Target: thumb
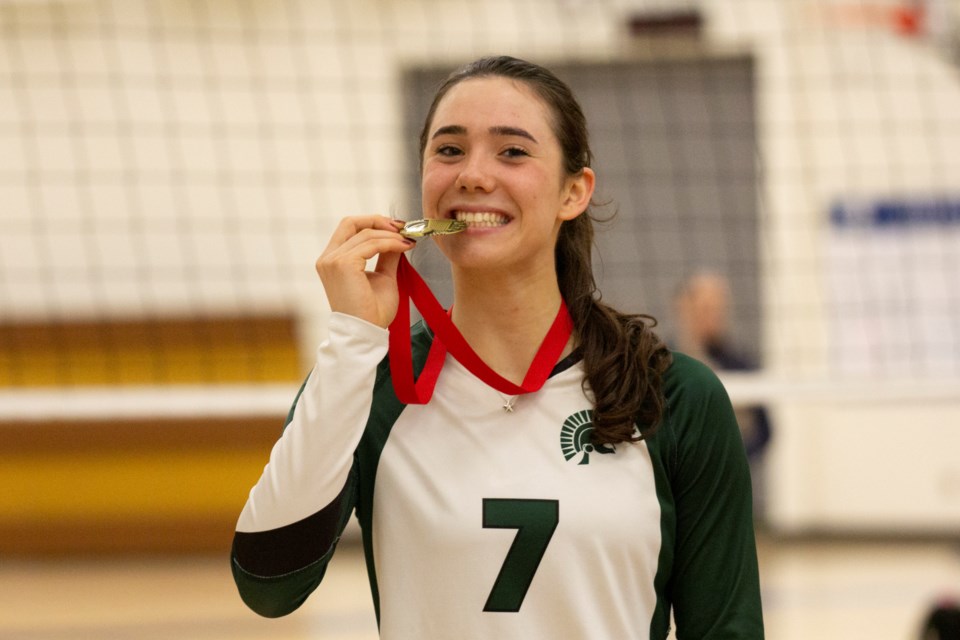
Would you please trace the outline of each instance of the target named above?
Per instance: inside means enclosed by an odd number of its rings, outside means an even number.
[[[392,279],[396,278],[400,258],[403,254],[390,252],[392,253],[382,253],[378,255],[377,262],[375,268],[375,272],[388,277]]]

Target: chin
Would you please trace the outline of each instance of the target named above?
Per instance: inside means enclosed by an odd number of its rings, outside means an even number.
[[[501,266],[507,261],[508,257],[504,251],[502,245],[482,247],[469,243],[458,242],[464,238],[452,237],[436,238],[438,248],[452,265],[458,268],[471,270],[495,268]]]

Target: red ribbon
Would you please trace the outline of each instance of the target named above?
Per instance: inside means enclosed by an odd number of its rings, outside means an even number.
[[[490,368],[468,344],[421,277],[405,258],[401,255],[397,273],[399,304],[396,316],[389,327],[389,344],[391,373],[396,395],[403,404],[426,404],[432,396],[447,351],[465,367],[489,386],[507,395],[518,395],[538,391],[545,383],[563,351],[573,330],[573,323],[565,303],[562,299],[556,318],[540,346],[520,386],[504,378]],[[411,299],[435,335],[423,369],[418,379],[414,381],[412,360],[409,304]]]

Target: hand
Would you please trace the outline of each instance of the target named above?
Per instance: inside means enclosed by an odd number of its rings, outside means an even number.
[[[398,300],[396,276],[400,255],[414,246],[414,242],[398,234],[404,223],[382,216],[345,217],[337,227],[324,251],[316,262],[316,267],[332,310],[354,316],[385,328],[390,324],[397,312]],[[377,256],[375,271],[366,271],[367,261]]]

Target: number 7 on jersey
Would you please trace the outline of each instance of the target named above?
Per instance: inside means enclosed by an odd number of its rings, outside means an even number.
[[[518,612],[559,521],[559,500],[519,499],[483,499],[483,528],[514,528],[518,530],[486,602],[484,612]]]

